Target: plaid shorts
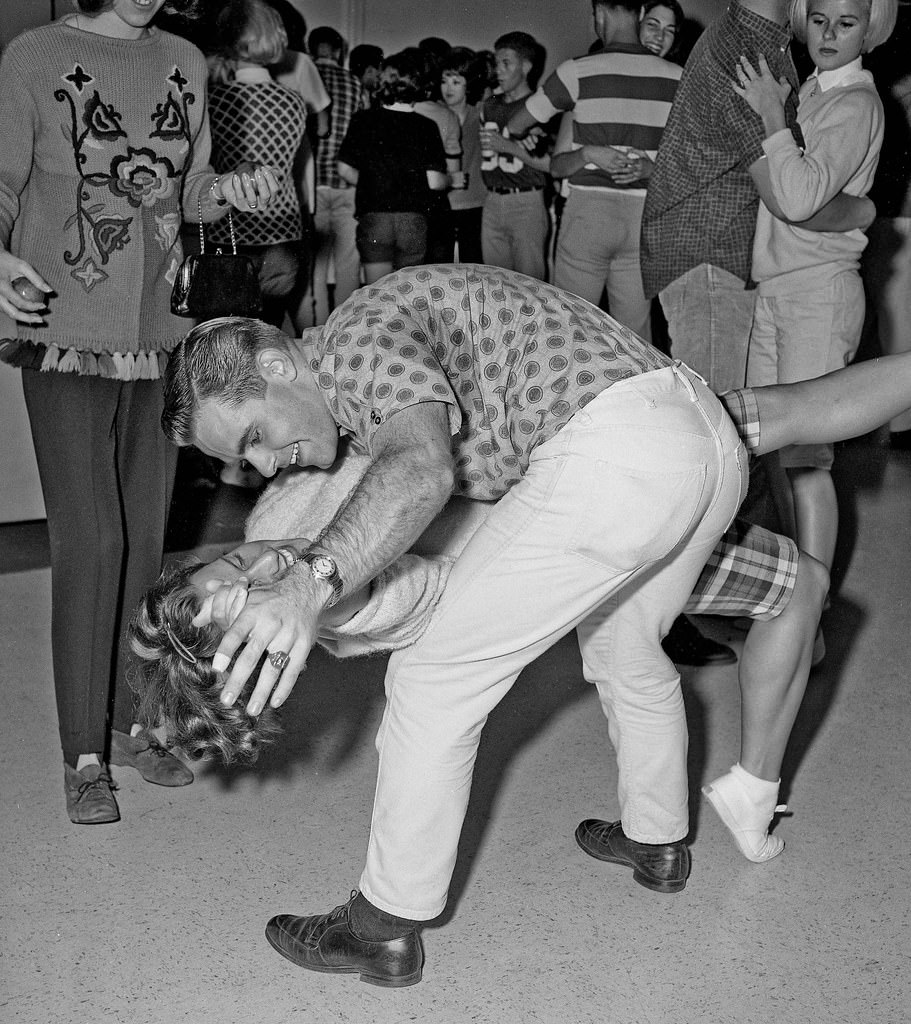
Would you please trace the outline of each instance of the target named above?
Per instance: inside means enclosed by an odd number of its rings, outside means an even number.
[[[718,543],[702,572],[685,608],[684,612],[730,616],[744,616],[763,621],[777,617],[788,604],[796,582],[799,549],[792,540],[737,518]]]

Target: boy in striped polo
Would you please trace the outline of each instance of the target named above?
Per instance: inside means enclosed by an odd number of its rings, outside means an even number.
[[[639,263],[639,236],[647,182],[682,71],[680,67],[652,54],[639,42],[639,3],[635,0],[593,0],[594,27],[605,48],[600,52],[563,62],[509,122],[509,133],[521,135],[536,122],[546,122],[560,112],[573,111],[572,139],[566,151],[553,155],[550,172],[556,177],[569,178],[570,192],[562,222],[555,260],[554,284],[597,304],[606,285],[611,315],[645,339],[650,340],[650,300],[645,297]]]

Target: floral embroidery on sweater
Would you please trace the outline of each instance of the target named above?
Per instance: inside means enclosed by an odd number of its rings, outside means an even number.
[[[118,215],[110,209],[104,197],[105,190],[137,211],[170,199],[179,188],[183,167],[150,146],[131,146],[111,157],[105,168],[105,149],[128,137],[122,123],[123,117],[113,103],[105,102],[96,88],[88,95],[88,87],[96,79],[79,63],[63,78],[77,94],[74,98],[70,88],[55,89],[54,99],[69,106],[70,124],[63,129],[71,143],[79,175],[75,213],[64,223],[64,229],[78,228],[78,245],[64,252],[64,261],[73,268],[70,274],[88,292],[109,276],[104,269],[114,255],[130,245],[133,216]],[[192,135],[188,108],[196,102],[195,93],[186,89],[188,80],[176,65],[167,79],[168,97],[156,103],[149,120],[153,123],[148,138],[171,142],[182,139],[181,152],[190,153]],[[173,244],[179,230],[179,215],[171,212],[155,217],[157,243],[165,251]]]

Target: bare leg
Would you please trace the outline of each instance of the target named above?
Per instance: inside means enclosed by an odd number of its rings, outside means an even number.
[[[804,695],[811,665],[813,643],[828,585],[828,571],[816,560],[801,552],[795,589],[785,609],[775,619],[754,622],[745,641],[740,667],[741,709],[741,765],[746,771],[761,779],[777,781],[789,736]]]
[[[754,622],[746,640],[740,666],[741,710],[741,758],[732,770],[702,789],[743,852],[750,861],[763,862],[780,854],[784,847],[783,841],[767,832],[776,809],[782,760],[805,690],[812,662],[814,640],[828,585],[828,571],[819,561],[801,552],[795,588],[786,608],[773,620]]]
[[[809,467],[787,469],[793,495],[796,529],[795,539],[803,552],[807,552],[831,570],[838,533],[838,512],[837,497],[831,475],[828,470]]]

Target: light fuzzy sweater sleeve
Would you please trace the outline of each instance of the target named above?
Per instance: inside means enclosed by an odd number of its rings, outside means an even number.
[[[392,650],[412,644],[423,634],[443,592],[454,558],[447,555],[429,555],[425,557],[409,553],[399,557],[371,582],[368,603],[342,626],[320,629],[319,643],[339,658]],[[246,532],[247,540],[275,540],[307,537],[314,538],[326,527],[360,481],[370,462],[368,457],[347,451],[331,470],[291,470],[284,473],[269,485],[248,518]]]
[[[859,85],[832,89],[814,115],[812,132],[805,132],[805,147],[802,151],[796,144],[789,129],[784,129],[770,136],[763,145],[768,161],[772,189],[784,215],[791,221],[806,220],[842,191],[857,195],[865,194],[871,182],[883,136],[883,120],[881,103],[872,87]]]

